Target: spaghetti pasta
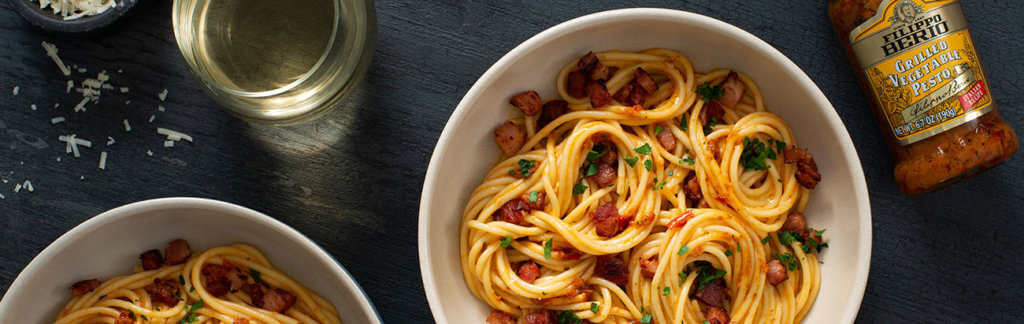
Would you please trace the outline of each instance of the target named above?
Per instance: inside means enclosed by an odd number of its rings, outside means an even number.
[[[258,249],[244,243],[214,248],[193,256],[181,264],[167,265],[150,270],[137,269],[136,273],[113,278],[70,300],[62,310],[54,323],[322,323],[342,323],[332,304],[274,268]],[[278,301],[283,301],[287,307],[273,311],[266,309],[281,305]],[[169,303],[166,295],[160,296],[162,292],[170,292]]]
[[[494,134],[503,151],[512,151],[488,173],[467,202],[459,235],[463,276],[471,292],[494,309],[487,322],[563,322],[722,323],[797,323],[807,314],[818,292],[820,278],[817,254],[825,246],[821,232],[808,228],[802,214],[811,191],[820,179],[812,156],[799,148],[786,122],[766,110],[759,88],[741,72],[720,69],[699,74],[682,54],[664,48],[634,53],[614,51],[587,55],[568,63],[556,76],[557,97],[544,101],[540,112],[521,96],[511,102],[528,114]],[[612,95],[614,101],[594,107],[606,95]],[[521,133],[522,141],[502,141],[517,135],[516,126]],[[515,148],[508,143],[525,143]]]

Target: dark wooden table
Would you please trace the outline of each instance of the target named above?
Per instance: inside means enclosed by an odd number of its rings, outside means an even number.
[[[422,288],[417,259],[416,226],[420,190],[431,151],[451,111],[478,76],[509,49],[546,28],[581,15],[626,6],[617,0],[546,4],[535,1],[379,1],[376,5],[380,38],[375,58],[365,81],[341,109],[315,122],[289,127],[271,127],[244,123],[219,110],[192,80],[176,48],[170,22],[170,1],[143,1],[114,27],[84,35],[49,34],[25,22],[6,1],[0,5],[0,178],[8,182],[0,184],[0,256],[0,287],[4,292],[25,265],[59,235],[98,213],[130,202],[167,196],[197,196],[237,203],[267,213],[300,230],[335,256],[363,286],[387,323],[415,323],[432,321]],[[824,91],[847,126],[860,155],[871,195],[874,235],[870,278],[858,319],[867,322],[1024,321],[1024,186],[1024,154],[1019,154],[1001,166],[955,186],[931,194],[909,197],[900,195],[892,178],[892,159],[826,17],[826,1],[701,1],[638,1],[627,6],[666,7],[696,12],[732,23],[768,41],[798,64]],[[1024,121],[1023,25],[1024,7],[1004,1],[968,1],[965,8],[996,99],[1005,118],[1020,132]],[[111,76],[110,83],[131,88],[127,94],[106,90],[100,102],[79,113],[71,112],[81,95],[64,93],[66,79],[44,53],[40,41],[56,43],[65,62],[88,70],[71,76],[77,83],[105,69]],[[66,154],[58,136],[74,133],[95,143],[78,158]],[[196,141],[165,148],[157,126],[192,134]],[[13,192],[16,183],[30,180],[35,191]],[[97,168],[101,151],[109,152],[105,171]],[[66,116],[64,123],[51,124],[51,117]],[[164,103],[156,96],[165,88],[169,93]],[[123,119],[130,120],[132,132],[124,132]],[[105,146],[109,135],[117,143]]]

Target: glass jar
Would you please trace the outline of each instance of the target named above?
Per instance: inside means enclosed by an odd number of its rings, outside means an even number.
[[[855,69],[896,161],[894,175],[901,191],[906,194],[917,194],[941,188],[995,166],[1017,152],[1018,141],[1012,128],[1001,118],[985,78],[959,0],[926,1],[916,0],[829,0],[828,14],[841,43]]]

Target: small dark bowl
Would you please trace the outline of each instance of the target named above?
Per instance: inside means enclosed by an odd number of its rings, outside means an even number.
[[[137,0],[115,0],[117,5],[103,13],[92,16],[86,16],[72,20],[64,20],[62,16],[54,14],[51,8],[41,9],[38,1],[24,0],[8,0],[11,4],[25,19],[34,24],[47,31],[74,33],[88,32],[109,25],[121,17],[136,4]]]

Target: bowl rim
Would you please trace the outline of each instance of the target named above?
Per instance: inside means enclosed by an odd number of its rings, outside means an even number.
[[[490,66],[475,82],[462,98],[449,118],[432,153],[422,188],[418,223],[418,251],[422,282],[434,320],[438,322],[450,322],[442,306],[442,298],[433,284],[436,276],[431,267],[433,262],[429,255],[431,245],[427,237],[434,186],[439,183],[438,176],[442,153],[447,152],[450,139],[457,128],[466,121],[465,117],[470,109],[469,102],[484,90],[484,86],[503,72],[523,53],[560,35],[601,24],[611,20],[650,17],[671,20],[696,22],[732,35],[762,49],[768,56],[764,58],[780,64],[787,70],[793,71],[799,86],[809,89],[818,105],[822,106],[823,114],[832,129],[838,128],[839,147],[843,155],[856,158],[851,164],[852,186],[858,194],[856,204],[864,209],[861,214],[868,216],[858,218],[860,230],[858,234],[857,259],[861,261],[856,267],[850,297],[838,319],[844,323],[853,323],[858,314],[865,291],[870,267],[872,236],[871,208],[865,179],[859,156],[844,124],[825,95],[803,70],[777,49],[758,37],[736,26],[714,18],[688,11],[660,8],[625,8],[592,13],[563,22],[546,29],[519,44]]]
[[[63,234],[39,253],[18,275],[0,301],[0,314],[7,313],[12,305],[8,296],[23,295],[30,274],[35,272],[46,264],[60,251],[69,248],[79,238],[101,228],[105,225],[125,218],[164,209],[185,207],[210,210],[262,224],[273,228],[285,238],[296,242],[329,268],[347,289],[357,292],[359,307],[365,315],[372,315],[373,323],[382,323],[380,316],[366,293],[345,268],[331,255],[310,239],[285,223],[258,211],[227,202],[203,198],[185,197],[170,197],[146,200],[127,204],[101,213],[85,221]]]

